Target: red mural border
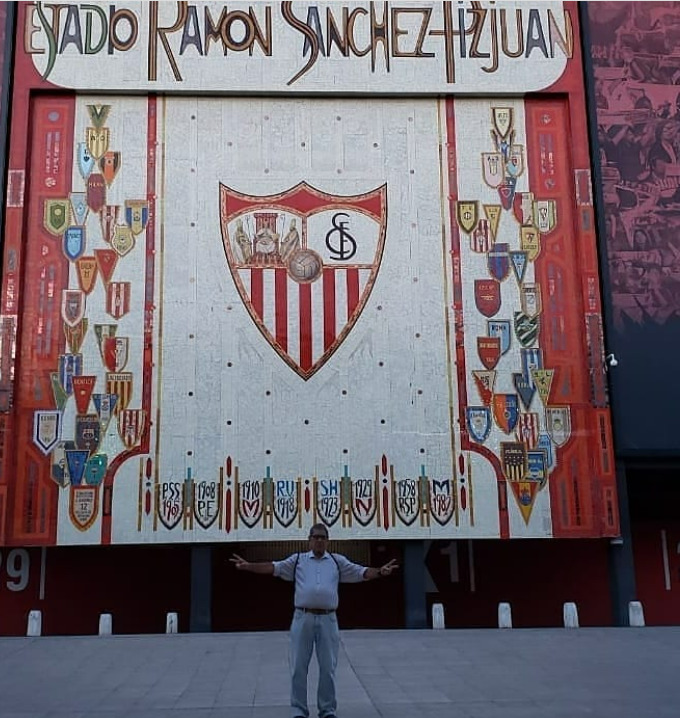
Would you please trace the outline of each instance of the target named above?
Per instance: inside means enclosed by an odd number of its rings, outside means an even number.
[[[23,248],[24,256],[22,283],[27,289],[20,294],[19,304],[21,315],[17,333],[17,355],[15,365],[15,471],[14,504],[12,514],[13,539],[29,545],[37,540],[56,542],[58,487],[50,480],[50,459],[42,454],[31,441],[34,411],[52,409],[50,374],[57,366],[59,355],[64,352],[65,344],[61,315],[61,291],[68,286],[68,261],[62,253],[60,239],[49,235],[43,227],[42,207],[46,199],[66,197],[70,191],[73,162],[73,128],[75,112],[75,96],[41,95],[32,97],[30,105],[30,136],[33,141],[30,156],[26,222],[24,236],[30,238]],[[55,164],[55,171],[46,178],[45,167],[51,145],[53,154],[48,159]]]
[[[19,503],[17,499],[23,477],[18,476],[16,435],[21,426],[15,401],[20,363],[17,353],[20,347],[21,333],[20,320],[24,299],[24,276],[28,243],[23,239],[30,236],[28,229],[29,216],[26,201],[26,182],[30,164],[31,110],[34,93],[55,90],[54,86],[40,77],[24,47],[17,42],[13,78],[10,140],[7,162],[7,192],[3,233],[4,241],[3,271],[0,299],[2,326],[2,355],[0,386],[6,398],[0,409],[0,503],[4,503],[4,516],[0,515],[0,545],[35,545],[54,544],[56,540],[56,518],[53,504],[56,500],[56,486],[46,486],[40,481],[48,495],[44,497],[43,508],[50,513],[44,516],[44,529],[42,537],[24,534],[19,528]],[[17,3],[17,37],[22,36],[18,29],[24,27],[28,3]],[[63,93],[62,97],[73,98],[75,93]]]
[[[591,438],[588,454],[581,457],[590,474],[591,485],[585,496],[593,502],[593,524],[590,531],[578,526],[563,526],[553,511],[553,532],[556,537],[591,536],[595,533],[608,537],[620,535],[611,414],[607,393],[602,325],[602,299],[601,294],[588,127],[588,109],[586,103],[586,79],[581,52],[582,37],[579,19],[578,2],[564,2],[565,9],[569,11],[573,20],[574,41],[574,55],[561,78],[543,93],[527,98],[538,103],[548,94],[559,93],[567,97],[568,129],[559,139],[568,145],[571,152],[563,156],[570,157],[572,164],[565,168],[566,195],[573,193],[572,211],[575,263],[580,281],[572,284],[582,306],[579,316],[583,322],[576,330],[582,338],[581,346],[584,359],[580,367],[587,367],[587,374],[581,374],[583,381],[581,403],[576,420]],[[527,112],[527,133],[534,131],[536,118]],[[532,166],[532,177],[536,177],[536,168]],[[537,272],[543,266],[538,263]]]

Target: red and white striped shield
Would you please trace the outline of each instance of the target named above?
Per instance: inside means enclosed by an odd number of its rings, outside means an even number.
[[[527,413],[520,413],[516,428],[516,435],[517,441],[525,443],[528,449],[535,449],[537,445],[540,428],[538,412],[529,412]]]
[[[243,194],[221,184],[220,208],[223,242],[230,270],[239,293],[253,320],[265,338],[285,362],[306,381],[325,364],[348,335],[366,305],[378,273],[384,249],[387,209],[386,184],[362,195],[347,196],[327,194],[303,182],[280,194],[261,196]]]
[[[146,411],[139,409],[127,409],[120,412],[118,416],[118,433],[127,450],[131,449],[141,441],[146,425]]]
[[[106,310],[108,314],[116,319],[120,319],[128,313],[130,309],[131,282],[110,282],[107,287],[106,304]]]

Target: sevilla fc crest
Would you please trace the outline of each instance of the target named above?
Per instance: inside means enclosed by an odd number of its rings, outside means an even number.
[[[280,194],[263,196],[245,195],[221,184],[220,203],[222,237],[229,268],[239,293],[253,320],[265,338],[287,364],[306,381],[325,364],[352,329],[368,300],[379,270],[384,247],[387,213],[386,184],[362,195],[347,196],[327,194],[303,182]]]

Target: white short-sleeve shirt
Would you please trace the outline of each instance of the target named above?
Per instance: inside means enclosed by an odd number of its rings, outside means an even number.
[[[354,563],[341,554],[331,554],[327,551],[321,558],[316,558],[313,551],[293,555],[283,560],[273,562],[274,575],[288,581],[295,581],[295,597],[294,604],[296,608],[304,608],[330,610],[336,610],[338,605],[338,582],[354,583],[363,581],[366,567]]]

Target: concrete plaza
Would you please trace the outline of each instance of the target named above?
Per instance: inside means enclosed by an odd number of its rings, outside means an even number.
[[[680,628],[647,628],[343,631],[338,676],[339,718],[439,718],[445,716],[465,718],[676,718],[680,715]],[[0,718],[288,718],[287,633],[256,633],[17,638],[0,638]],[[315,716],[316,666],[313,657],[309,685],[311,716]]]

